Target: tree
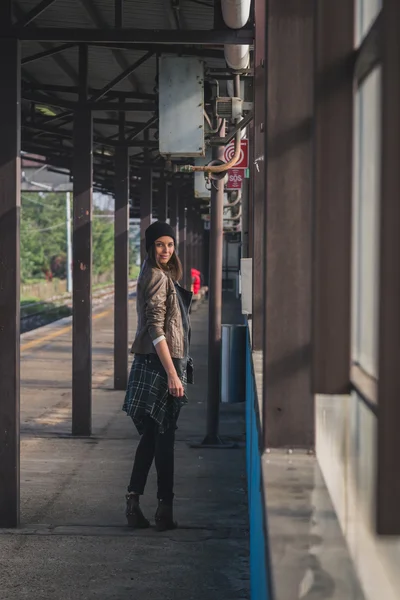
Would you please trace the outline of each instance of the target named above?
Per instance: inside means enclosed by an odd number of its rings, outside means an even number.
[[[112,271],[114,262],[114,224],[113,220],[106,218],[102,218],[104,211],[94,210],[92,230],[93,248],[93,272],[96,274],[103,274]]]

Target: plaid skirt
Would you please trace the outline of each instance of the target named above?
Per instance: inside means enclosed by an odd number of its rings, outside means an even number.
[[[169,394],[167,376],[157,356],[143,355],[136,355],[133,361],[124,402],[122,410],[126,412],[132,419],[140,435],[143,433],[143,422],[146,415],[151,416],[158,425],[160,433],[164,433],[169,427],[176,423],[181,407],[188,402],[186,392],[187,379],[185,371],[180,377],[186,394],[181,398],[175,397]]]

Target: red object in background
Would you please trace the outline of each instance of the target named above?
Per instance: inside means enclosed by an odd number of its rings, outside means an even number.
[[[249,165],[248,162],[248,139],[241,139],[241,149],[239,159],[234,166],[236,168],[247,169]],[[224,162],[228,162],[234,157],[235,153],[235,140],[226,146],[224,152]]]
[[[242,188],[242,184],[244,177],[244,169],[233,168],[229,170],[228,171],[228,181],[226,187],[226,189],[231,190],[236,189],[240,189]]]
[[[196,296],[199,293],[201,285],[201,280],[200,273],[201,272],[196,269],[192,268],[191,270],[191,274],[193,286],[193,292]]]

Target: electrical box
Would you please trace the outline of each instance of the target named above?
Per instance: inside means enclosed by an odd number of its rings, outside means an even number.
[[[172,157],[203,157],[205,153],[204,120],[204,62],[195,57],[182,57],[167,55],[162,55],[159,60],[159,151],[161,155]]]

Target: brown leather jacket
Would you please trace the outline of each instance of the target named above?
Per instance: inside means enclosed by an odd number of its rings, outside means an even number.
[[[151,267],[146,259],[139,276],[137,287],[137,296],[136,300],[138,321],[136,336],[132,346],[131,353],[138,354],[149,354],[155,352],[153,341],[159,337],[165,335],[172,358],[183,358],[184,352],[184,335],[181,312],[175,287],[171,278],[163,270]]]

